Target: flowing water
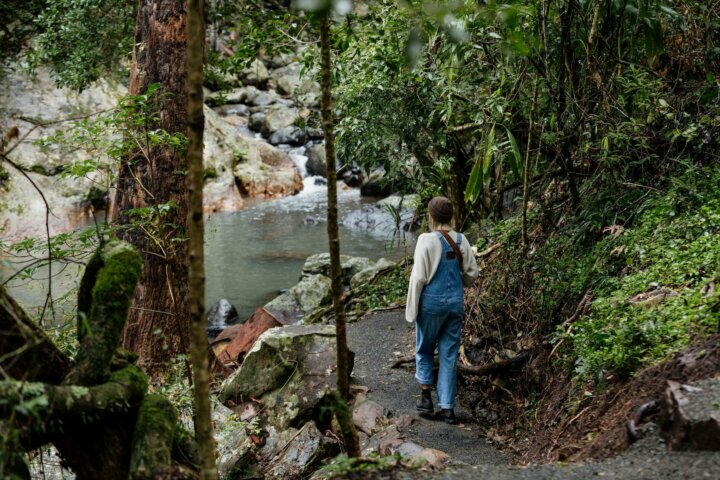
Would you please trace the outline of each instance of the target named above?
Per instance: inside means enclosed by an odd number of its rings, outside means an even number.
[[[215,214],[207,218],[205,238],[206,308],[210,307],[221,298],[225,298],[235,305],[241,319],[248,318],[256,308],[264,305],[281,291],[297,283],[305,259],[312,254],[328,251],[326,215],[327,207],[327,189],[320,177],[304,178],[304,189],[299,195],[273,200],[251,201],[247,208],[238,212]],[[358,189],[349,189],[339,182],[338,189],[340,222],[341,252],[346,255],[363,256],[376,260],[380,258],[399,259],[405,254],[404,236],[399,235],[393,218],[387,211],[360,197]],[[64,323],[73,319],[75,308],[75,290],[82,274],[81,266],[75,264],[62,267],[55,263],[52,285],[55,307],[59,310],[55,316],[47,315],[48,323]],[[47,268],[37,270],[32,278],[15,279],[8,286],[9,292],[29,311],[35,315],[42,311],[48,289]],[[0,267],[0,276],[6,279],[20,268],[21,262],[6,259]],[[304,176],[305,170],[304,147],[287,150]],[[215,331],[225,325],[207,325]]]
[[[206,220],[205,248],[206,284],[206,304],[208,308],[221,298],[226,298],[237,308],[240,318],[247,318],[257,307],[261,306],[298,281],[305,259],[310,255],[328,251],[327,226],[325,219],[327,208],[327,189],[319,177],[304,178],[304,189],[298,195],[270,201],[256,201],[243,211],[213,215]],[[346,188],[342,183],[338,183],[341,254],[363,256],[376,260],[382,257],[393,259],[401,258],[405,251],[403,237],[399,236],[391,216],[360,197],[359,190]],[[290,150],[291,156],[303,174],[305,158],[302,148]],[[369,222],[348,221],[361,215]]]

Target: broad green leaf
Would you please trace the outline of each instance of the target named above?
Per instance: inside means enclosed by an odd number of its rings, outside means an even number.
[[[516,139],[508,127],[505,127],[508,137],[511,148],[512,155],[510,164],[511,168],[516,176],[520,179],[523,175],[523,170],[524,168],[521,151],[520,150]]]

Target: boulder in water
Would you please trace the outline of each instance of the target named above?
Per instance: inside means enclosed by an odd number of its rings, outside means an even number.
[[[211,307],[207,313],[207,322],[214,326],[223,327],[233,323],[240,321],[239,316],[237,311],[230,301],[224,298],[221,298]]]
[[[257,132],[261,132],[263,128],[265,120],[265,112],[257,112],[250,115],[250,116],[248,125],[250,129]]]
[[[373,263],[368,257],[355,257],[344,255],[340,255],[343,283],[347,284],[354,275],[370,267]],[[320,253],[308,257],[302,269],[302,276],[323,275],[329,277],[330,265],[330,258],[329,253]]]
[[[256,107],[265,107],[274,103],[277,101],[277,95],[272,95],[276,92],[272,91],[268,92],[262,91],[252,100],[252,105]]]
[[[271,134],[285,127],[294,125],[300,119],[299,111],[297,108],[287,107],[279,104],[277,105],[272,105],[266,110],[265,115],[263,130],[264,133]]]
[[[324,142],[310,146],[306,150],[306,154],[308,158],[306,165],[306,168],[308,175],[325,177],[326,173],[326,155]]]
[[[364,176],[362,170],[356,167],[351,167],[343,173],[342,178],[346,185],[352,188],[359,187],[362,185]]]
[[[296,146],[301,145],[305,142],[305,134],[303,130],[293,124],[292,126],[284,127],[271,134],[269,142],[274,145],[279,145],[283,144]]]
[[[372,171],[365,182],[361,185],[360,192],[361,196],[380,197],[385,197],[391,194],[393,190],[393,185],[389,182],[386,181],[386,173],[383,168],[379,168]]]
[[[286,66],[274,70],[270,76],[277,88],[282,94],[289,95],[294,94],[296,90],[302,83],[301,78],[302,64],[298,63],[291,63]]]
[[[332,296],[331,283],[330,278],[325,275],[318,274],[304,276],[300,282],[264,306],[264,308],[285,322],[293,322],[311,313],[323,305],[330,303]]]

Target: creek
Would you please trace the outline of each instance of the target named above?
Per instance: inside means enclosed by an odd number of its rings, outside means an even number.
[[[239,212],[215,214],[207,218],[205,238],[206,302],[207,309],[221,298],[226,298],[235,306],[241,319],[249,317],[256,308],[265,304],[284,290],[297,283],[305,260],[310,255],[328,251],[326,215],[327,209],[327,188],[322,177],[305,177],[303,191],[295,196],[267,201],[256,200]],[[392,217],[385,209],[377,207],[373,201],[361,197],[358,189],[351,189],[338,181],[338,199],[341,254],[368,257],[374,261],[380,258],[399,259],[405,254],[404,242],[413,240],[401,230],[399,234]],[[288,150],[300,170],[305,175],[303,147]]]
[[[305,260],[309,255],[328,251],[326,215],[327,207],[327,188],[322,177],[305,177],[303,190],[298,195],[272,200],[255,200],[247,202],[247,208],[236,212],[214,214],[207,217],[205,239],[206,305],[208,309],[221,298],[226,298],[236,307],[240,319],[248,318],[256,308],[264,305],[282,291],[297,283]],[[405,253],[404,239],[411,242],[411,236],[400,236],[392,215],[371,200],[361,198],[358,189],[351,189],[338,181],[338,201],[340,221],[341,253],[347,255],[368,257],[374,260],[381,258],[400,259]],[[53,269],[52,289],[57,314],[54,321],[48,316],[50,324],[72,321],[75,309],[75,289],[82,274],[80,265],[67,265],[63,267],[56,263]],[[39,314],[45,302],[48,285],[46,267],[35,270],[33,278],[18,278],[8,285],[9,292],[32,314]],[[3,278],[7,278],[19,269],[24,262],[6,258],[0,269]],[[306,159],[303,147],[287,150],[304,176]],[[217,330],[225,325],[208,325],[210,329]]]

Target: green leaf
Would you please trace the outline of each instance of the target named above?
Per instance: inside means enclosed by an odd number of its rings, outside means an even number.
[[[520,150],[516,139],[508,127],[505,126],[511,148],[512,153],[510,165],[514,173],[519,179],[522,178],[523,174],[524,165],[523,164],[522,155]]]
[[[479,197],[482,190],[482,163],[480,155],[478,154],[467,184],[465,192],[465,199],[466,203],[474,204]]]
[[[490,177],[489,175],[490,169],[492,165],[493,154],[493,150],[495,137],[495,125],[493,125],[488,136],[486,144],[485,153],[483,161],[483,176],[485,179],[485,183],[489,182]]]

